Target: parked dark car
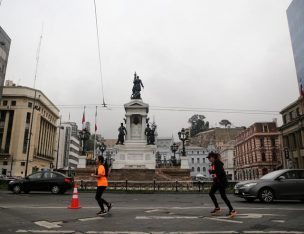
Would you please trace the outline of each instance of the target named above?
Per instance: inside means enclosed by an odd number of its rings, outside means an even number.
[[[241,182],[236,184],[234,188],[234,194],[238,196],[243,198],[248,201],[254,201],[256,198],[263,202],[269,203],[275,200],[299,200],[304,201],[304,170],[294,169],[284,169],[271,172],[262,177],[258,180],[248,181]]]
[[[50,191],[54,194],[58,194],[59,193],[64,194],[65,192],[73,187],[73,178],[65,176],[65,175],[58,172],[50,171],[40,171],[32,174],[22,179],[18,179],[13,181],[10,181],[8,186],[9,190],[10,190],[17,194],[22,192],[27,193],[31,191]]]

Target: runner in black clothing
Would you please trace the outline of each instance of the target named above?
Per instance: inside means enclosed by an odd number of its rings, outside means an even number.
[[[232,217],[236,216],[236,212],[233,208],[229,200],[226,195],[226,191],[225,191],[228,184],[228,179],[227,181],[226,173],[223,166],[223,162],[220,161],[220,154],[212,152],[207,157],[211,163],[211,167],[209,171],[213,178],[213,182],[209,195],[211,198],[215,206],[214,210],[210,214],[214,215],[218,214],[221,210],[217,201],[215,194],[217,190],[219,190],[221,197],[226,204],[229,209],[229,213],[226,215]]]

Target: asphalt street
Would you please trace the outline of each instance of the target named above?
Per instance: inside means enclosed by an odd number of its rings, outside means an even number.
[[[248,203],[239,198],[228,195],[239,215],[232,219],[225,217],[227,210],[223,203],[219,199],[224,215],[213,217],[208,213],[214,208],[207,194],[183,194],[179,193],[169,194],[137,194],[115,193],[106,193],[104,198],[113,203],[113,210],[104,217],[95,216],[98,209],[93,193],[79,193],[81,209],[73,210],[67,208],[71,201],[72,194],[54,195],[47,193],[35,193],[15,195],[8,191],[0,191],[0,233],[113,233],[190,233],[260,233],[285,233],[304,234],[304,204],[296,201],[278,201],[271,204],[265,204],[258,202]]]

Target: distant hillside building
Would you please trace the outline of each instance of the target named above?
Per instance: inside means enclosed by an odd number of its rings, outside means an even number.
[[[5,79],[6,72],[8,60],[10,48],[11,40],[4,30],[3,30],[1,26],[0,27],[0,101],[2,97],[4,83]]]
[[[200,146],[206,148],[210,145],[214,146],[218,152],[220,152],[223,146],[233,140],[235,140],[236,136],[240,134],[244,129],[243,127],[239,127],[235,128],[212,128],[206,131],[202,132],[199,133],[190,139],[190,144]]]
[[[283,167],[281,154],[282,150],[280,138],[280,133],[278,130],[275,122],[261,122],[259,123],[255,123],[251,126],[245,130],[236,137],[235,152],[234,158],[236,175],[236,180],[246,180],[257,179],[271,171],[273,171],[282,167]]]

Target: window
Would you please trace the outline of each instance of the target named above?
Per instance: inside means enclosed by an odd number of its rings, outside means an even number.
[[[193,173],[195,169],[194,168],[193,166],[191,170]]]
[[[263,132],[268,132],[268,125],[263,125]]]
[[[204,166],[203,168],[203,172],[206,172],[206,168]]]
[[[289,171],[285,173],[281,176],[283,176],[287,179],[298,179],[299,173],[298,175],[297,171]]]
[[[26,163],[25,162],[21,162],[21,166],[25,166]]]
[[[7,106],[8,105],[8,101],[6,100],[3,101],[3,106]]]
[[[197,167],[197,172],[200,172],[200,167]]]
[[[272,137],[274,138],[271,138],[271,146],[274,147],[276,146],[276,138]]]
[[[296,108],[296,113],[298,118],[300,115],[300,113],[299,108]]]
[[[40,172],[38,172],[33,174],[27,177],[31,178],[29,179],[40,179],[42,175],[42,173]]]
[[[275,150],[273,150],[272,153],[272,160],[275,161],[277,160],[277,155]]]
[[[11,104],[11,106],[16,106],[16,101],[12,101]]]
[[[264,147],[264,138],[262,136],[260,139],[260,147]]]
[[[28,102],[28,107],[31,108],[32,108],[33,104],[32,102]]]
[[[290,120],[293,120],[293,112],[292,111],[290,112],[289,113]]]
[[[287,122],[287,120],[286,115],[283,115],[283,124],[286,124]]]
[[[203,163],[205,163],[205,158],[203,158]]]
[[[47,179],[59,177],[54,173],[50,172],[46,172],[43,174],[43,178]]]
[[[198,156],[199,155],[199,151],[197,151]]]
[[[31,117],[31,113],[28,112],[26,118],[26,124],[29,124],[30,122]]]
[[[194,158],[191,159],[192,163],[194,163]]]
[[[266,161],[266,157],[265,152],[262,152],[262,161],[265,162]]]
[[[199,164],[200,163],[200,159],[198,157],[197,159],[197,163]]]
[[[3,161],[3,165],[8,165],[8,162],[7,161]]]

